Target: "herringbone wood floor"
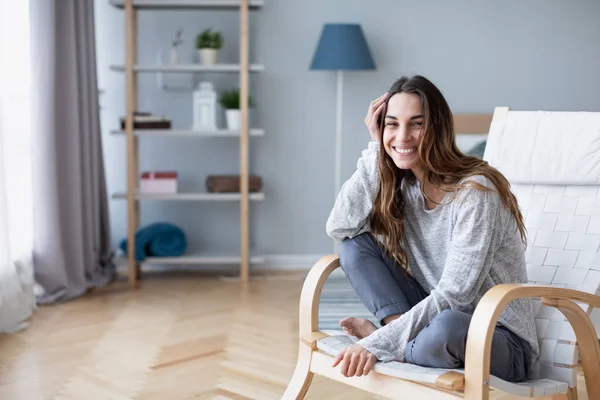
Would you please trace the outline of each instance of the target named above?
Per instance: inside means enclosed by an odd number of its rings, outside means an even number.
[[[153,274],[145,277],[138,290],[130,291],[125,283],[119,282],[72,302],[38,309],[26,330],[14,335],[0,335],[0,400],[24,400],[169,399],[279,399],[284,391],[295,366],[297,347],[297,310],[302,281],[300,275],[256,278],[244,291],[236,280],[221,280],[196,274]],[[321,377],[314,377],[307,399],[369,399],[376,397]],[[583,380],[580,387],[580,399],[586,399]],[[494,400],[510,398],[495,393]]]

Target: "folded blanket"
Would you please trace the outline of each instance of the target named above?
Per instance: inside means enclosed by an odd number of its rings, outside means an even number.
[[[185,251],[187,247],[187,242],[185,233],[177,226],[167,223],[154,223],[138,230],[135,235],[135,257],[137,261],[142,261],[147,257],[173,257],[182,255]],[[127,239],[123,239],[119,247],[127,254]]]

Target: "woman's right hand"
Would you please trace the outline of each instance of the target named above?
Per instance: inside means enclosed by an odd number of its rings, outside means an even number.
[[[371,102],[368,111],[367,115],[365,118],[365,124],[367,125],[372,141],[379,141],[379,126],[378,122],[381,114],[385,106],[388,93],[386,93]]]

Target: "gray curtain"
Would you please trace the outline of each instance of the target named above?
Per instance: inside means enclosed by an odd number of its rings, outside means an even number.
[[[88,289],[106,285],[115,278],[115,269],[111,257],[107,200],[99,118],[95,47],[93,0],[31,0],[33,92],[32,100],[33,110],[32,126],[34,159],[34,264],[35,278],[44,290],[38,297],[38,304],[47,304],[72,299],[85,293]]]

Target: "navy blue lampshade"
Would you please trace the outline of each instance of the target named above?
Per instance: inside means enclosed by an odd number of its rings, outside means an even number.
[[[375,65],[361,27],[359,24],[325,24],[322,30],[318,45],[312,60],[310,70],[370,70],[375,69]]]

